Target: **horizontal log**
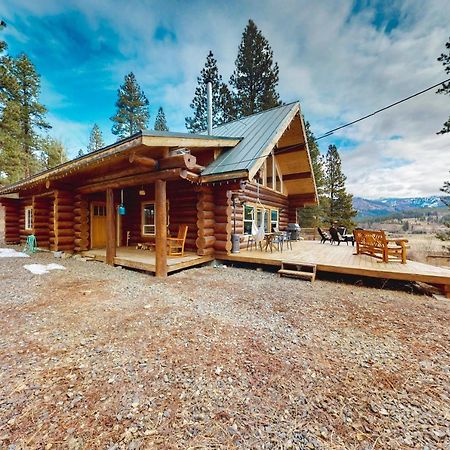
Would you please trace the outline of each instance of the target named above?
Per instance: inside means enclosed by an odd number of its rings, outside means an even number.
[[[215,206],[214,202],[208,201],[199,200],[197,203],[197,210],[210,211],[214,211]]]
[[[222,233],[227,234],[231,233],[231,224],[229,223],[216,223],[215,225],[215,229],[216,233]]]
[[[58,222],[61,221],[73,220],[74,216],[75,215],[71,212],[63,212],[59,213],[59,212],[55,214],[55,217],[57,217]]]
[[[59,237],[55,238],[55,243],[59,245],[72,244],[73,244],[74,238],[73,236],[57,236]]]
[[[214,211],[207,211],[201,210],[197,212],[197,215],[198,219],[214,219],[215,213],[214,215]]]
[[[198,236],[200,237],[211,236],[215,235],[215,231],[214,228],[199,228],[198,231]]]
[[[72,229],[59,229],[57,233],[58,237],[69,236],[74,236],[74,230]]]
[[[147,168],[151,171],[152,170],[156,170],[158,163],[154,158],[147,157],[143,156],[139,156],[134,153],[136,152],[132,152],[129,157],[129,162],[134,164],[138,164]]]
[[[198,219],[196,223],[198,228],[204,227],[205,228],[210,228],[214,227],[215,223],[215,220],[213,219]]]
[[[217,250],[222,251],[230,251],[232,247],[232,245],[231,241],[217,241],[217,239],[213,247]]]
[[[125,177],[87,185],[78,188],[79,193],[92,193],[104,191],[108,188],[116,189],[139,185],[143,184],[152,183],[158,179],[165,180],[184,178],[186,177],[186,172],[182,169],[167,169],[169,170],[158,171],[137,175],[127,176]]]
[[[181,168],[189,170],[195,169],[196,165],[196,156],[189,154],[182,154],[180,155],[173,155],[159,160],[159,169],[162,170],[174,168]]]
[[[218,223],[226,223],[231,221],[231,216],[215,215],[215,222]]]
[[[76,231],[89,231],[90,226],[86,223],[76,223],[73,225],[73,229]]]
[[[213,194],[211,193],[207,193],[201,192],[200,194],[199,192],[198,199],[200,201],[204,201],[213,203],[215,202],[215,198]]]
[[[216,240],[215,236],[208,236],[204,237],[198,237],[196,240],[196,246],[199,248],[205,248],[212,247],[214,244]]]
[[[73,228],[74,222],[72,221],[58,221],[55,223],[55,227],[58,229],[62,229]]]
[[[202,256],[210,256],[214,255],[215,251],[214,247],[208,247],[210,248],[201,249],[197,249],[197,255]]]
[[[89,243],[87,239],[77,238],[75,238],[74,241],[74,245],[80,247],[87,247]]]
[[[216,207],[215,205],[214,211],[216,215],[220,215],[227,216],[231,215],[232,211],[232,207],[230,206],[217,205]]]

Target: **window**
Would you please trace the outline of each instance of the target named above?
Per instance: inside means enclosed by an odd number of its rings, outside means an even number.
[[[154,203],[147,203],[142,205],[142,235],[155,235],[155,207]]]
[[[266,232],[273,231],[279,227],[279,213],[278,209],[272,209],[267,207],[249,204],[244,204],[244,214],[243,218],[244,226],[244,234],[252,234],[252,226],[253,218],[255,218],[256,227],[260,228],[263,218],[263,211],[264,213],[264,227]]]
[[[155,204],[152,202],[146,202],[142,204],[142,235],[155,235],[156,231],[155,214]],[[169,206],[167,202],[167,226],[169,223]]]
[[[93,207],[93,215],[96,216],[106,216],[106,206],[104,205],[94,204]]]
[[[29,207],[25,207],[25,230],[32,230],[33,228],[33,209],[30,205]]]

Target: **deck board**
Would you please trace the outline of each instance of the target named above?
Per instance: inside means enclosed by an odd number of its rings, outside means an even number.
[[[257,250],[244,250],[237,254],[218,254],[216,258],[232,261],[281,266],[282,261],[289,262],[300,262],[317,264],[317,271],[348,274],[408,281],[419,281],[432,284],[443,285],[450,285],[450,269],[408,260],[406,265],[396,262],[384,263],[377,259],[366,255],[354,255],[355,247],[344,245],[332,245],[328,243],[322,244],[318,241],[300,241],[293,243],[293,249],[280,252],[268,252]]]

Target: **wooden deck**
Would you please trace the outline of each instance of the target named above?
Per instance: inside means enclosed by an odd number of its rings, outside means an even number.
[[[155,273],[155,254],[153,251],[145,250],[138,250],[132,247],[122,247],[117,248],[116,255],[114,259],[114,264],[130,268],[151,272]],[[199,265],[214,260],[214,258],[210,256],[199,256],[192,252],[186,252],[183,257],[167,257],[168,273],[183,269]],[[97,261],[105,262],[106,256],[106,249],[103,248],[99,249],[93,249],[88,251],[82,252],[82,256],[90,257]]]
[[[406,264],[394,262],[384,263],[375,258],[364,255],[354,255],[355,248],[344,243],[339,245],[322,244],[318,241],[305,241],[293,242],[293,249],[289,250],[269,252],[256,250],[248,251],[244,250],[237,254],[216,254],[217,259],[231,261],[251,263],[259,265],[281,266],[282,262],[307,263],[316,264],[318,272],[330,272],[380,278],[410,281],[417,281],[450,288],[450,270],[445,268],[430,265],[408,260]]]

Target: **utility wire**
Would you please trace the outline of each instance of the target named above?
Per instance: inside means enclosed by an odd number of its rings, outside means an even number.
[[[395,106],[420,95],[437,87],[445,83],[450,81],[450,78],[449,78],[434,85],[420,91],[407,97],[393,103],[389,105],[357,119],[353,121],[333,129],[327,132],[323,135],[315,139],[316,141],[330,136],[334,134],[334,132],[347,127],[355,124],[373,116],[379,113]],[[252,158],[238,161],[238,163],[251,162],[259,159],[266,158],[266,156],[259,156]],[[222,163],[218,167],[228,166],[238,164],[236,163]],[[282,154],[284,150],[279,150],[276,155]]]
[[[450,81],[450,77],[449,79],[443,81],[427,88],[414,94],[407,97],[391,104],[367,115],[348,123],[331,130],[327,132],[323,135],[315,139],[318,140],[327,137],[333,134],[334,132],[359,122],[375,115],[390,108],[402,103],[435,88],[445,83]]]

